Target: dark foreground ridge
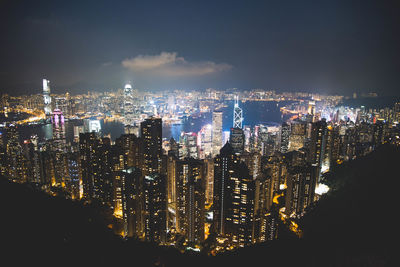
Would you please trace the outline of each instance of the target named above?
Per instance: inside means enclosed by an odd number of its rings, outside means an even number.
[[[11,260],[13,267],[25,263],[34,266],[96,266],[116,266],[121,263],[127,266],[317,266],[397,266],[398,257],[395,251],[396,237],[399,233],[396,216],[398,203],[398,188],[400,149],[389,146],[383,146],[367,156],[336,167],[326,180],[331,189],[300,222],[300,226],[303,231],[303,238],[299,239],[282,229],[278,240],[242,249],[214,257],[203,255],[182,254],[173,248],[164,248],[134,240],[124,241],[112,234],[97,209],[57,197],[52,197],[28,185],[13,184],[4,178],[0,179],[0,208],[1,212],[0,235],[2,262]]]

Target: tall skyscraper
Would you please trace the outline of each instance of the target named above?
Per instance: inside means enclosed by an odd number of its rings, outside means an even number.
[[[110,198],[112,187],[111,166],[111,146],[109,138],[98,139],[97,134],[93,132],[89,133],[80,134],[79,140],[80,158],[81,173],[83,186],[83,197],[88,200],[97,199],[103,203],[110,205]]]
[[[288,152],[289,146],[290,130],[291,132],[290,128],[290,124],[283,122],[281,128],[281,133],[280,138],[281,136],[280,148],[280,152],[284,153]]]
[[[166,191],[166,179],[165,175],[161,175],[157,173],[154,173],[144,176],[144,208],[143,212],[144,218],[144,239],[147,241],[151,241],[159,243],[165,242],[166,238],[167,222],[167,214]]]
[[[242,110],[239,106],[239,100],[238,96],[235,96],[234,109],[233,124],[233,128],[242,128],[243,118],[243,114]]]
[[[242,154],[244,151],[245,136],[243,130],[240,128],[231,128],[230,135],[230,141],[229,141],[233,149],[234,153],[238,154]]]
[[[122,228],[120,234],[124,237],[142,237],[142,213],[143,205],[142,207],[143,196],[142,192],[143,188],[142,177],[140,169],[132,167],[118,171],[113,173],[114,179],[114,214],[118,219],[122,220]]]
[[[204,218],[205,196],[205,166],[204,161],[191,158],[186,158],[188,159],[176,161],[175,177],[176,199],[176,228],[179,233],[183,234],[188,242],[200,243],[204,238]]]
[[[49,82],[50,84],[50,81],[46,79],[43,79],[43,89],[44,107],[44,111],[46,116],[52,115],[51,114],[51,109],[52,111],[51,104],[50,87]]]
[[[222,111],[214,111],[212,115],[212,157],[215,157],[219,152],[223,144],[222,141],[222,115],[223,115]]]
[[[303,121],[297,120],[291,122],[291,133],[289,139],[289,151],[298,150],[303,147],[304,147],[306,138],[307,128],[307,123]]]
[[[129,126],[134,124],[134,100],[133,91],[132,87],[130,83],[127,83],[124,88],[124,124]]]
[[[308,165],[304,165],[302,166],[297,166],[290,168],[288,172],[287,185],[285,211],[286,215],[291,215],[302,216],[308,206],[314,202],[315,191],[317,180],[317,167]]]
[[[52,185],[60,186],[65,187],[66,183],[67,166],[66,149],[65,129],[64,124],[64,117],[62,111],[58,109],[54,109],[52,116],[53,133],[52,146],[52,152],[54,163],[54,180],[52,181]]]
[[[143,152],[143,163],[142,167],[143,175],[147,175],[161,172],[162,150],[162,122],[161,118],[150,117],[141,123],[141,133]]]
[[[254,211],[254,205],[255,183],[249,172],[247,167],[234,152],[232,147],[228,141],[221,150],[219,155],[215,158],[214,169],[214,198],[213,203],[214,209],[214,218],[215,230],[218,235],[229,239],[229,243],[235,247],[242,247],[251,244],[252,240],[252,227]]]

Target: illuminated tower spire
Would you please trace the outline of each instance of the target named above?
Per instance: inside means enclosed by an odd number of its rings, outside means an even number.
[[[124,88],[124,121],[125,125],[133,125],[134,118],[134,109],[133,104],[134,106],[133,99],[133,91],[132,87],[130,83],[127,83]]]
[[[243,120],[242,110],[239,106],[239,100],[238,96],[235,96],[234,110],[233,123],[233,128],[242,128],[242,124]]]

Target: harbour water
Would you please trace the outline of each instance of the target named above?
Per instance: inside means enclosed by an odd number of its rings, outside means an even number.
[[[281,123],[287,119],[280,111],[280,107],[287,105],[289,101],[274,102],[276,101],[249,101],[240,103],[240,106],[243,110],[243,125],[253,126],[257,124],[268,124]],[[168,139],[172,137],[178,141],[181,131],[190,132],[198,132],[204,125],[212,123],[212,112],[206,112],[183,119],[181,124],[177,124],[163,125],[163,138]],[[27,139],[34,134],[38,135],[40,140],[51,139],[52,137],[52,124],[47,124],[45,125],[22,125],[18,126],[21,140]],[[111,139],[114,140],[124,133],[124,127],[122,123],[117,121],[107,121],[101,120],[101,131],[102,135],[111,135]],[[226,103],[226,107],[222,108],[223,114],[223,130],[228,131],[232,127],[233,121],[233,101]],[[65,132],[67,143],[74,139],[73,126],[83,124],[82,120],[65,121]]]

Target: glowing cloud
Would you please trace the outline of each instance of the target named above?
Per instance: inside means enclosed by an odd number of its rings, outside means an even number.
[[[169,52],[163,52],[158,55],[140,55],[136,57],[130,59],[126,59],[121,62],[124,67],[136,72],[147,72],[151,71],[153,75],[156,74],[166,76],[197,76],[209,74],[228,70],[232,68],[232,66],[228,64],[222,63],[215,63],[210,61],[200,62],[190,62],[186,61],[183,57],[178,57],[176,52],[171,53]]]

